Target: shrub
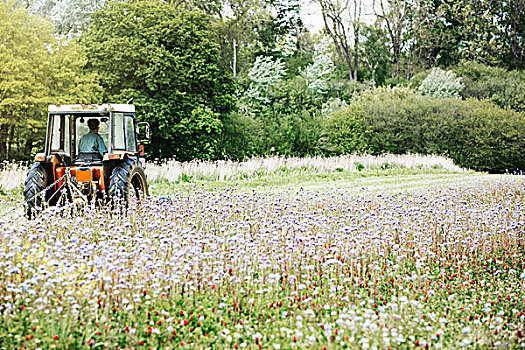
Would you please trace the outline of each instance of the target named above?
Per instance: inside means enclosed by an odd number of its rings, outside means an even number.
[[[180,154],[179,159],[183,160],[190,160],[194,158],[207,159],[216,159],[220,156],[218,150],[219,137],[222,131],[223,124],[220,119],[220,115],[208,109],[199,106],[191,111],[190,115],[181,119],[179,123],[174,127],[180,136],[179,142],[181,145],[177,153]]]
[[[239,113],[232,113],[224,122],[224,130],[220,148],[224,157],[228,159],[242,160],[247,157],[277,154],[291,156],[303,156],[315,154],[319,154],[319,141],[321,130],[321,122],[319,118],[306,112],[300,113],[277,113],[269,109],[265,109],[256,117]]]
[[[492,103],[475,99],[460,100],[452,98],[435,99],[408,92],[403,93],[395,89],[379,89],[363,94],[346,109],[332,115],[327,124],[327,150],[345,153],[366,151],[375,154],[387,153],[402,154],[412,153],[445,155],[453,159],[460,166],[482,171],[501,172],[525,169],[525,140],[522,136],[525,131],[525,114],[500,108]]]
[[[370,150],[366,141],[367,134],[367,130],[363,106],[353,103],[346,108],[332,113],[326,124],[326,132],[329,136],[330,142],[325,147],[325,152],[332,154],[354,154],[352,153],[362,154]]]
[[[519,71],[511,71],[501,68],[487,66],[483,64],[475,62],[465,62],[460,63],[454,71],[461,77],[465,87],[461,94],[462,98],[469,98],[486,99],[491,101],[503,108],[508,107],[518,111],[525,111],[525,72]]]
[[[261,120],[238,112],[233,112],[223,121],[223,131],[220,143],[221,154],[224,158],[236,160],[243,160],[244,158],[269,153],[269,148],[266,148],[266,135],[265,128],[266,124]]]
[[[464,86],[461,82],[461,78],[457,78],[454,72],[450,71],[445,71],[435,66],[431,71],[427,78],[423,80],[419,88],[419,92],[423,95],[427,95],[432,97],[441,98],[453,97],[458,98],[460,97],[460,93]]]

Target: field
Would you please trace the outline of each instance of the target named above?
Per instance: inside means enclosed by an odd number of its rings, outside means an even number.
[[[458,169],[444,159],[413,156],[404,158],[260,159],[241,164],[204,162],[191,164],[169,163],[148,167],[153,195],[123,216],[105,209],[49,208],[35,222],[24,219],[19,189],[24,167],[10,166],[0,173],[0,347],[36,349],[150,348],[313,349],[518,348],[525,347],[525,315],[525,180],[523,176],[481,174]]]

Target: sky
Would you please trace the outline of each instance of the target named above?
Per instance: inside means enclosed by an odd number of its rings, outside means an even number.
[[[316,33],[320,31],[323,27],[324,23],[323,22],[320,6],[316,2],[312,0],[303,0],[301,7],[301,17],[306,26],[312,33]],[[373,22],[375,19],[372,8],[373,0],[362,0],[363,8],[362,16],[364,22],[369,23]]]

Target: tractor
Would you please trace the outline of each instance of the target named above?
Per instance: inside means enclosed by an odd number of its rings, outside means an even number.
[[[150,139],[150,128],[147,122],[137,122],[135,116],[135,106],[130,104],[74,104],[70,105],[49,105],[45,152],[36,154],[34,163],[28,171],[24,192],[25,206],[28,218],[33,218],[46,207],[71,203],[89,203],[96,204],[121,201],[127,205],[132,198],[140,198],[148,195],[148,187],[145,174],[144,143]],[[105,143],[99,151],[82,149],[81,144],[82,137],[90,132],[92,125],[98,125],[96,137]]]

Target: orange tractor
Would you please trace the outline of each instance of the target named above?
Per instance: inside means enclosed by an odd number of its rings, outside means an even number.
[[[35,157],[35,162],[29,170],[25,184],[24,197],[27,216],[31,219],[48,206],[82,202],[95,204],[107,200],[118,199],[126,203],[133,197],[139,198],[148,194],[148,187],[145,174],[144,143],[150,139],[149,123],[137,123],[135,116],[135,106],[130,104],[95,104],[77,105],[49,105],[48,112],[47,134],[44,153],[38,153]],[[98,140],[100,147],[86,150],[82,140],[84,135],[96,133],[89,141]],[[97,129],[91,128],[97,124]]]

